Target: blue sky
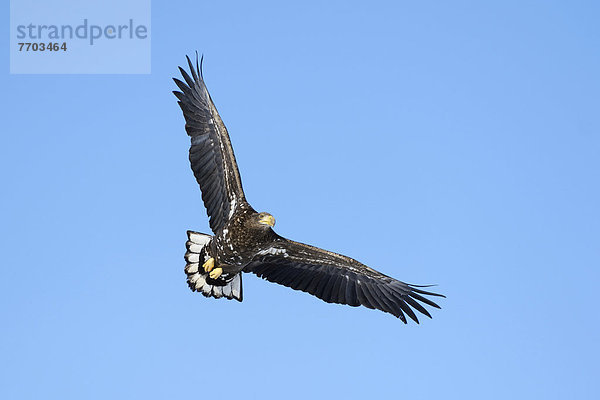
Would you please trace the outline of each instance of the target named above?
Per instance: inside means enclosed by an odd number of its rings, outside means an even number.
[[[209,398],[409,398],[413,399],[598,398],[600,242],[600,50],[599,6],[592,1],[414,2],[306,2],[284,5],[279,2],[174,2],[154,2],[152,9],[152,73],[148,75],[9,75],[8,51],[2,51],[2,113],[0,247],[3,257],[0,284],[0,354],[0,397],[4,399]],[[405,325],[387,313],[328,304],[310,296],[245,275],[243,304],[205,298],[188,290],[183,275],[185,230],[210,231],[198,190],[187,161],[188,142],[171,78],[195,49],[205,54],[204,77],[232,137],[248,201],[257,209],[275,215],[279,234],[351,256],[398,279],[417,284],[435,283],[447,297],[422,325]],[[6,29],[2,46],[10,45]]]

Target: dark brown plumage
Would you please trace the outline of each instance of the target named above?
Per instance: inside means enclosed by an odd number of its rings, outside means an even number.
[[[191,139],[189,158],[194,175],[201,189],[213,236],[188,231],[187,251],[185,257],[187,264],[185,270],[190,288],[210,297],[242,300],[241,272],[251,272],[269,281],[309,293],[327,302],[378,309],[392,314],[406,323],[406,315],[418,323],[416,312],[432,317],[423,304],[438,308],[437,304],[424,296],[444,296],[421,289],[424,287],[404,283],[381,273],[349,257],[283,238],[273,231],[274,219],[269,213],[257,213],[246,200],[242,187],[240,176],[228,133],[207,90],[197,60],[195,65],[187,58],[191,76],[184,69],[179,68],[185,82],[173,79],[181,91],[175,91],[186,122],[185,128]]]

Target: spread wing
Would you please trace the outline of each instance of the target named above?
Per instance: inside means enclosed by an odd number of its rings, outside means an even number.
[[[280,237],[268,247],[259,251],[252,262],[244,270],[255,274],[269,281],[309,293],[327,302],[345,304],[352,306],[362,305],[372,309],[378,309],[392,314],[406,323],[405,313],[418,324],[418,319],[413,309],[431,318],[431,316],[421,303],[437,308],[441,307],[423,295],[446,297],[442,295],[422,290],[419,286],[409,284],[396,280],[362,264],[351,258],[311,246],[285,239]]]
[[[220,117],[205,85],[197,59],[195,69],[188,56],[187,59],[192,77],[181,66],[179,69],[186,83],[174,78],[175,82],[181,91],[173,91],[178,100],[186,122],[185,128],[191,139],[189,157],[194,175],[202,191],[202,196],[210,221],[210,227],[215,233],[224,226],[239,204],[245,200],[240,177],[237,165],[227,130]]]

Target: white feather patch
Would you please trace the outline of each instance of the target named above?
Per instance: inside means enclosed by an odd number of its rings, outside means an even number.
[[[233,196],[232,200],[230,204],[230,209],[228,217],[230,219],[233,215],[235,211],[237,204],[237,198],[235,194],[233,194]]]
[[[206,284],[200,288],[203,294],[208,295],[206,296],[210,295],[210,294],[212,290],[212,286]]]
[[[283,255],[284,257],[288,256],[287,253],[286,249],[272,247],[267,249],[259,251],[257,254],[260,255]]]
[[[211,240],[211,236],[190,231],[188,234],[189,240],[194,243],[202,246],[203,247]]]
[[[187,249],[191,252],[196,253],[200,253],[204,246],[205,245],[201,245],[191,242],[190,243]]]
[[[219,298],[223,297],[222,288],[222,286],[213,286],[213,295],[215,298]]]
[[[236,275],[230,284],[231,288],[231,295],[237,299],[240,299],[241,295],[241,273]]]
[[[201,256],[197,253],[187,253],[186,256],[186,261],[188,261],[190,263],[199,263],[200,257]]]
[[[193,274],[193,275],[189,277],[190,284],[191,283],[195,285],[195,284],[201,276],[200,274]]]
[[[231,282],[222,288],[222,292],[225,297],[230,297],[231,295],[232,290],[231,286]]]
[[[192,263],[187,265],[186,264],[185,270],[186,274],[194,274],[198,272],[199,268],[199,264],[197,263]]]
[[[205,277],[199,274],[196,274],[200,277],[198,278],[195,284],[195,289],[198,290],[203,287],[206,283]]]

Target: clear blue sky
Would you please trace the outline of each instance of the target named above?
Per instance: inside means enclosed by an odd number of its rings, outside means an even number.
[[[409,399],[600,399],[598,293],[600,258],[600,7],[593,1],[411,2],[304,2],[286,6],[277,2],[153,2],[151,75],[8,75],[8,31],[2,37],[1,111],[2,115],[0,249],[2,256],[0,286],[0,399],[206,399],[404,398]],[[418,284],[435,283],[448,298],[420,325],[405,325],[390,315],[368,309],[326,304],[313,297],[245,275],[244,303],[207,299],[188,290],[183,273],[185,230],[208,231],[207,218],[187,160],[188,142],[171,78],[194,50],[205,53],[205,79],[232,137],[247,196],[256,209],[274,214],[279,234],[352,256],[400,280]]]

